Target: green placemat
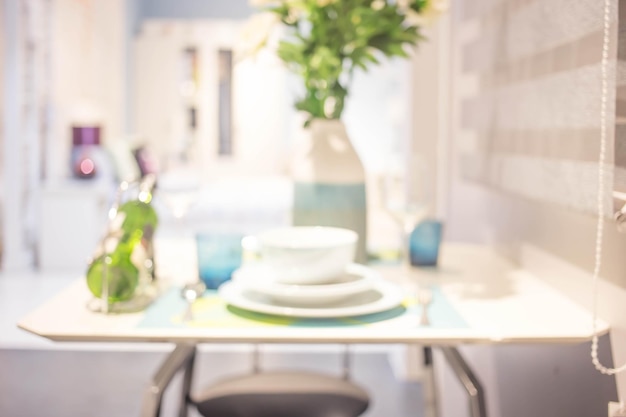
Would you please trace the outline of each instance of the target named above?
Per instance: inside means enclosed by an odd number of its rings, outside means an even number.
[[[208,290],[203,297],[197,300],[193,305],[194,319],[184,323],[182,318],[187,308],[187,302],[180,297],[180,288],[172,288],[157,300],[147,309],[143,319],[137,327],[144,328],[174,328],[197,327],[230,328],[246,328],[262,326],[321,327],[374,326],[415,328],[420,327],[419,322],[422,307],[418,305],[415,298],[407,297],[400,306],[384,312],[353,317],[324,319],[294,318],[270,315],[243,310],[227,305],[217,294],[216,290]],[[441,329],[460,328],[468,328],[467,324],[436,286],[433,290],[433,299],[428,308],[429,318],[431,322],[428,327]]]

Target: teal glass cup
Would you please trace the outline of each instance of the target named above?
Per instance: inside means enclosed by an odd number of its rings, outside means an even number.
[[[442,222],[435,220],[424,220],[417,225],[409,237],[409,253],[411,265],[416,266],[436,266],[438,262],[439,250],[441,245],[443,225]]]
[[[196,233],[196,239],[197,257],[199,278],[205,283],[208,289],[216,289],[225,282],[230,280],[233,272],[242,265],[242,240],[243,236],[238,234],[217,232]]]

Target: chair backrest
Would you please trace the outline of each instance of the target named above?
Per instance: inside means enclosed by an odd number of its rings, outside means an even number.
[[[351,376],[351,354],[350,345],[346,344],[345,343],[342,358],[342,368],[341,370],[343,379],[349,380]],[[260,344],[254,344],[252,354],[252,373],[258,373],[262,371],[261,367],[261,363]]]

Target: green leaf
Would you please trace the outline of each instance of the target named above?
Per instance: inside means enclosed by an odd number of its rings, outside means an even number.
[[[380,64],[380,62],[373,54],[369,53],[367,55],[366,53],[366,58],[371,62],[378,65]]]
[[[425,9],[428,3],[428,1],[433,1],[431,0],[414,0],[410,3],[409,7],[414,11],[419,13],[420,12]]]
[[[355,69],[367,71],[370,66],[380,64],[382,57],[408,57],[408,47],[415,45],[424,39],[419,32],[419,27],[405,24],[405,11],[399,8],[396,2],[386,1],[376,10],[372,8],[372,0],[336,0],[323,5],[317,0],[291,0],[282,2],[277,6],[265,9],[277,13],[287,30],[279,43],[277,54],[290,70],[301,77],[305,88],[305,94],[296,101],[296,108],[309,114],[311,118],[318,117],[340,117],[349,90],[351,77]],[[429,0],[410,0],[409,7],[414,11],[420,12],[427,6]],[[327,103],[326,110],[323,103]],[[324,114],[325,110],[331,114]]]
[[[392,44],[388,46],[388,51],[391,57],[392,56],[398,56],[402,57],[407,58],[409,57],[408,53],[403,49],[401,45],[397,44]]]

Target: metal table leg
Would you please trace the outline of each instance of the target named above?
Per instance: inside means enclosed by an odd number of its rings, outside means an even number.
[[[432,352],[432,348],[426,345],[423,349],[423,368],[424,372],[423,377],[423,387],[424,409],[424,413],[425,417],[439,417],[439,412],[437,396],[435,376]]]
[[[472,417],[487,417],[487,414],[484,391],[480,383],[469,366],[459,352],[455,347],[440,347],[441,350],[446,360],[469,395],[470,403],[470,412]]]
[[[141,412],[141,417],[160,417],[161,405],[163,394],[173,378],[179,371],[183,371],[183,381],[181,393],[179,417],[187,417],[188,400],[190,392],[196,349],[195,344],[178,344],[161,365],[154,376],[149,387],[145,389]]]

